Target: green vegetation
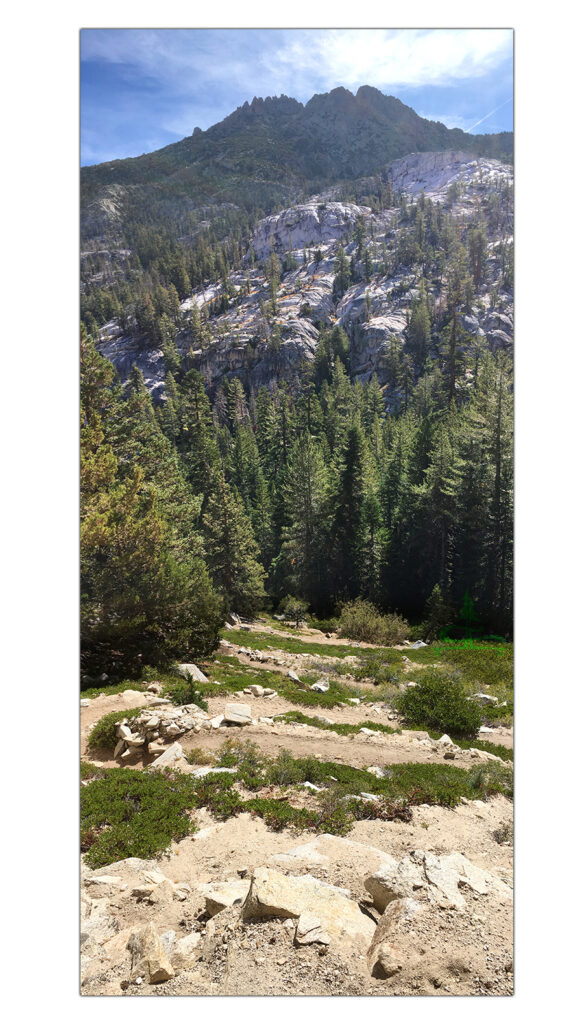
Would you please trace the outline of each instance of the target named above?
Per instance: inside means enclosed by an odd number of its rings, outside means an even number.
[[[400,643],[410,635],[410,627],[402,616],[395,614],[383,614],[369,601],[359,599],[342,606],[339,624],[339,632],[341,636],[357,640],[389,646],[395,644]]]
[[[250,646],[258,650],[279,649],[290,653],[301,654],[325,655],[331,658],[343,658],[362,655],[363,649],[355,646],[338,644],[323,643],[316,640],[309,640],[293,637],[288,637],[254,632],[252,637],[249,633],[237,630],[223,631],[221,635],[235,645]]]
[[[454,807],[463,799],[485,799],[497,793],[513,798],[512,768],[494,763],[468,771],[453,766],[426,764],[389,765],[380,779],[365,770],[312,757],[295,758],[285,749],[274,760],[262,754],[254,743],[228,740],[219,751],[218,766],[237,768],[236,775],[211,774],[201,779],[171,771],[153,772],[117,768],[108,770],[85,766],[81,774],[90,784],[81,787],[81,843],[87,863],[94,868],[131,856],[147,858],[159,855],[170,844],[196,831],[189,811],[203,806],[221,820],[246,811],[262,817],[271,829],[290,827],[345,834],[358,818],[410,819],[411,807],[422,803]],[[297,808],[284,794],[274,795],[272,790],[299,787],[308,780],[322,791],[312,795],[308,806]],[[235,784],[259,795],[244,800]],[[380,798],[371,802],[359,798],[364,791]],[[193,752],[192,763],[201,763],[202,757]],[[269,796],[258,793],[267,787]]]
[[[388,734],[394,734],[402,731],[401,730],[390,727],[376,721],[365,720],[356,724],[326,723],[317,717],[311,717],[304,714],[302,712],[290,711],[277,716],[277,721],[289,722],[293,722],[307,725],[324,730],[333,731],[340,735],[353,735],[359,732],[361,728],[365,727],[376,731]]]
[[[435,669],[430,669],[425,672],[416,674],[416,686],[409,688],[395,699],[395,705],[407,724],[421,725],[425,728],[439,729],[451,736],[472,738],[476,736],[482,721],[481,710],[477,703],[468,699],[464,688],[458,679]]]
[[[90,867],[97,868],[127,857],[152,858],[163,852],[172,840],[177,841],[194,832],[197,828],[187,813],[197,804],[191,777],[178,773],[137,771],[125,768],[113,768],[81,790],[81,847],[85,854],[85,860]]]
[[[147,705],[142,706],[130,709],[123,709],[109,713],[104,716],[96,722],[91,731],[88,738],[88,745],[90,749],[114,749],[118,741],[116,734],[116,723],[125,718],[131,719],[137,717]]]
[[[173,704],[180,706],[184,705],[195,704],[203,710],[208,712],[208,704],[204,699],[201,692],[201,684],[196,683],[192,675],[188,673],[186,678],[180,677],[164,687],[164,694],[169,697]]]

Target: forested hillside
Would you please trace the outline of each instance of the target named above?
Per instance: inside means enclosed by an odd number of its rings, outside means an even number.
[[[137,226],[124,257],[94,251],[82,261],[82,651],[85,671],[110,671],[211,652],[227,610],[248,616],[293,594],[321,618],[336,614],[342,604],[360,597],[421,623],[430,607],[452,621],[469,594],[484,627],[507,635],[512,628],[513,422],[512,384],[513,242],[512,180],[509,168],[493,160],[475,160],[460,152],[400,159],[372,176],[334,187],[259,222],[246,221],[239,210],[216,211],[195,239],[178,241],[157,224]]]

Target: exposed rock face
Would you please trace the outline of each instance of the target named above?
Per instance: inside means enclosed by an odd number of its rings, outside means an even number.
[[[507,176],[509,169],[496,160],[490,160],[460,151],[413,153],[390,163],[386,169],[395,189],[416,195],[423,190],[428,197],[438,201],[443,200],[449,185],[455,180],[467,185],[480,175],[484,178],[495,178],[500,175]]]
[[[333,203],[321,203],[315,199],[311,202],[290,208],[275,216],[271,216],[262,221],[251,240],[257,259],[268,259],[273,239],[275,251],[284,252],[290,248],[294,250],[314,247],[323,242],[329,243],[344,237],[349,238],[358,215],[371,215],[369,207],[360,207],[353,204]]]
[[[402,265],[398,257],[400,230],[396,208],[374,212],[368,207],[334,200],[334,189],[261,221],[249,243],[262,265],[272,246],[281,257],[287,252],[298,265],[284,273],[278,289],[274,316],[264,267],[248,264],[229,276],[233,297],[227,311],[208,320],[211,341],[196,349],[186,323],[175,339],[184,367],[200,371],[213,391],[223,380],[238,377],[251,392],[283,381],[296,388],[303,364],[315,359],[320,329],[340,325],[349,337],[351,374],[366,383],[376,373],[389,408],[400,405],[403,396],[390,376],[392,346],[403,346],[407,336],[407,317],[416,294],[417,268]],[[486,210],[490,195],[513,178],[510,166],[457,151],[412,154],[388,165],[385,173],[395,189],[415,197],[422,189],[433,202],[446,203],[454,219],[463,222],[475,215],[477,207]],[[490,292],[498,270],[497,245],[513,241],[503,228],[487,244],[484,282],[475,304],[460,320],[468,346],[478,337],[494,351],[511,347],[513,338],[513,295],[500,291],[495,300]],[[157,401],[164,398],[165,361],[161,349],[149,348],[145,339],[124,334],[116,322],[105,324],[98,348],[113,363],[124,380],[135,364],[142,372],[147,387]],[[356,260],[355,223],[360,214],[365,220],[365,242],[378,272],[351,285],[341,297],[335,289],[335,257],[341,243],[348,259]],[[202,309],[221,293],[221,284],[212,282],[183,302],[181,307],[186,318],[195,304]],[[439,315],[444,301],[443,283],[430,289],[430,300]],[[379,270],[379,253],[384,245],[389,258],[384,272]],[[471,370],[456,387],[472,387]],[[457,199],[448,190],[454,181],[460,186]],[[262,316],[260,299],[269,312]],[[321,260],[314,260],[318,248]]]

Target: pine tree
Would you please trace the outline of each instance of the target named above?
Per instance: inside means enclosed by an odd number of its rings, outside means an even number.
[[[214,584],[225,600],[227,608],[247,616],[255,615],[265,599],[264,580],[265,574],[259,561],[260,553],[248,518],[245,513],[241,499],[228,486],[221,474],[215,474],[212,479],[206,513],[203,519],[206,543],[206,558]]]

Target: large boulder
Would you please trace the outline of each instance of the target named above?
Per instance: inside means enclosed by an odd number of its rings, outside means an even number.
[[[175,742],[160,755],[148,768],[152,769],[171,768],[181,761],[186,760],[184,752],[180,743]]]
[[[251,706],[244,704],[232,703],[228,703],[225,708],[224,714],[224,718],[227,723],[242,725],[250,724],[252,719]]]
[[[335,940],[347,943],[357,940],[370,942],[375,929],[374,922],[360,910],[358,904],[349,898],[349,891],[320,881],[309,874],[298,876],[286,876],[267,867],[261,867],[254,870],[249,891],[241,913],[245,921],[267,917],[299,918],[307,912],[318,918],[323,932]]]
[[[377,909],[383,911],[394,901],[409,897],[425,898],[443,908],[463,909],[466,905],[462,890],[466,888],[478,894],[485,895],[492,892],[503,898],[511,898],[512,892],[511,888],[495,876],[473,864],[461,854],[456,852],[438,857],[425,851],[417,851],[398,862],[388,862],[364,880],[365,887],[372,896]]]
[[[405,956],[399,940],[400,933],[408,927],[413,917],[420,913],[423,909],[422,904],[406,897],[392,902],[387,907],[379,921],[374,933],[368,952],[368,961],[370,970],[374,977],[385,978],[391,977],[399,972],[405,964]]]
[[[193,663],[182,663],[178,665],[178,673],[186,679],[190,674],[196,682],[205,683],[209,681],[202,671]]]
[[[236,879],[218,883],[204,883],[199,885],[196,890],[205,896],[206,911],[211,918],[228,907],[235,905],[243,904],[250,887],[250,881]]]
[[[151,921],[144,928],[130,936],[127,947],[130,952],[132,961],[132,978],[143,977],[149,985],[166,981],[174,977],[174,970],[167,955],[163,943]]]

